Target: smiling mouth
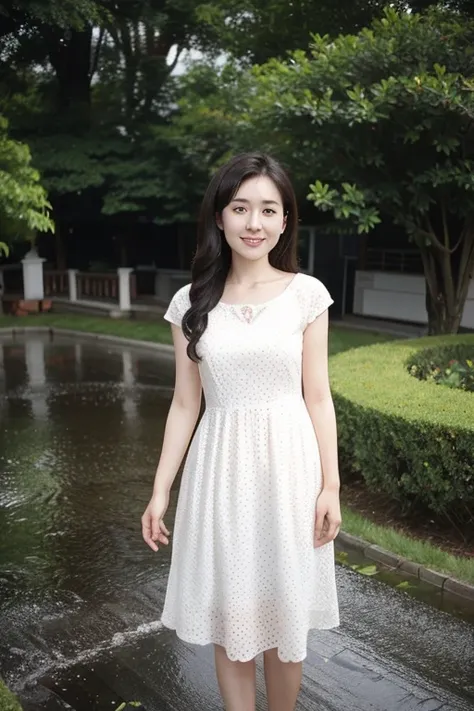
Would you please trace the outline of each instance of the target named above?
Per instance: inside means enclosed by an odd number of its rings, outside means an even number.
[[[241,238],[244,243],[250,246],[255,247],[260,245],[264,240],[263,238],[256,238],[244,237],[242,238]]]

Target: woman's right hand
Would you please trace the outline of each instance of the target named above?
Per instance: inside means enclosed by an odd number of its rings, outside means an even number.
[[[158,493],[153,495],[141,519],[142,527],[142,535],[144,540],[150,547],[155,552],[159,550],[156,541],[167,546],[169,542],[168,537],[170,534],[165,525],[163,519],[169,504],[169,494]]]

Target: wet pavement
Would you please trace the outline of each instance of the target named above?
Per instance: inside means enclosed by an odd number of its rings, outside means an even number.
[[[0,338],[0,674],[20,696],[27,711],[116,709],[124,701],[140,701],[148,711],[221,709],[212,663],[212,648],[186,645],[158,623],[166,584],[170,550],[154,554],[140,540],[140,517],[149,497],[171,390],[173,361],[136,349],[69,338],[30,334],[14,341]],[[342,624],[338,630],[310,633],[299,711],[466,711],[474,708],[474,628],[470,623],[345,566],[337,566]],[[261,659],[258,665],[259,710],[265,709]],[[174,491],[167,521],[171,528],[176,498]]]

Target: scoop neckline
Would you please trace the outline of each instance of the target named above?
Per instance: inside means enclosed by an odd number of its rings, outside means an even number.
[[[242,307],[247,306],[255,308],[266,305],[280,298],[289,291],[296,279],[300,274],[300,272],[296,272],[293,277],[286,285],[284,289],[278,294],[270,299],[263,302],[255,303],[249,302],[229,303],[221,300],[218,302],[220,306],[235,307]]]

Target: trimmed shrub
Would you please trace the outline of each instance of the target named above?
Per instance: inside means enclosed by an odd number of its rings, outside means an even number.
[[[411,376],[408,369],[425,349],[441,349],[474,346],[474,335],[430,337],[413,340],[402,340],[355,349],[336,355],[330,359],[331,383],[338,421],[341,473],[360,472],[371,490],[384,491],[399,501],[404,509],[417,504],[465,523],[474,519],[474,395],[466,391],[439,386],[432,380],[423,381]]]
[[[1,711],[22,711],[22,707],[17,699],[8,689],[0,678],[0,707]]]

